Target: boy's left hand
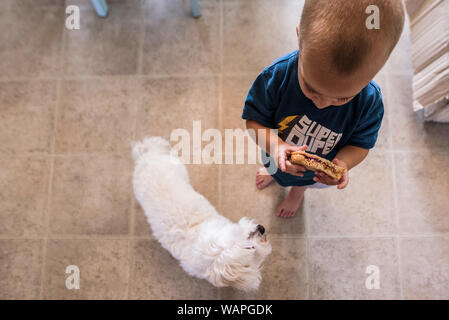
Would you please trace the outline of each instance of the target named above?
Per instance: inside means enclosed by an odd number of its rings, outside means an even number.
[[[332,178],[326,174],[322,172],[318,171],[314,171],[316,176],[313,180],[320,183],[328,185],[338,185],[337,187],[338,189],[342,189],[346,187],[348,185],[349,181],[348,169],[347,165],[343,161],[339,160],[336,158],[334,158],[333,163],[337,165],[345,168],[345,170],[343,174],[341,179],[339,181]]]

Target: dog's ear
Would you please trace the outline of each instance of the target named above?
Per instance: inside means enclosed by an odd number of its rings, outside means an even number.
[[[242,217],[239,221],[238,224],[242,226],[244,226],[248,224],[252,223],[252,220],[246,217]]]
[[[261,275],[259,267],[250,263],[245,264],[245,259],[242,255],[244,249],[239,248],[227,253],[221,254],[219,258],[215,260],[210,269],[208,270],[207,275],[208,280],[214,285],[220,287],[232,286],[244,291],[250,291],[255,290],[259,287],[261,280]],[[242,252],[238,251],[242,250]]]
[[[245,266],[237,264],[229,264],[225,266],[224,271],[222,275],[223,278],[229,285],[244,291],[246,292],[251,291],[257,290],[260,284],[261,280],[261,276],[260,272],[258,268],[253,268],[249,266]]]

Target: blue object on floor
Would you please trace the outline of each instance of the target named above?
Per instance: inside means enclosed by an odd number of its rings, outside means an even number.
[[[97,13],[100,17],[106,17],[108,13],[108,6],[106,2],[106,0],[91,0],[92,3]]]
[[[194,18],[199,18],[201,15],[200,8],[198,2],[198,0],[190,0],[192,9],[192,13]]]
[[[106,0],[91,0],[92,3],[97,13],[100,17],[106,17],[108,13],[108,6]],[[199,8],[198,0],[190,0],[192,9],[192,14],[194,18],[199,18],[201,15],[200,6]]]

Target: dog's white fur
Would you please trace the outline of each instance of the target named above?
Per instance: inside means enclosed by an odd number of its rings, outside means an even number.
[[[232,286],[246,291],[258,289],[261,279],[261,272],[262,263],[271,251],[271,246],[266,239],[266,235],[262,235],[253,221],[245,217],[236,224],[219,214],[206,198],[194,190],[189,182],[189,177],[185,165],[176,157],[170,155],[169,142],[159,137],[150,137],[141,142],[134,143],[132,152],[135,162],[133,181],[135,196],[142,207],[155,237],[180,263],[183,269],[191,275],[207,280],[217,287]]]

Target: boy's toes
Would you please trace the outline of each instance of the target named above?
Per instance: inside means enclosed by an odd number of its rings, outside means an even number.
[[[282,209],[280,215],[280,217],[284,218],[288,218],[290,211],[286,209]]]
[[[274,181],[273,177],[272,177],[269,175],[263,175],[259,176],[256,176],[256,187],[257,185],[258,189],[262,189],[269,185],[270,184]]]
[[[275,213],[276,216],[281,216],[281,215],[283,211],[284,210],[280,208],[279,207]]]

